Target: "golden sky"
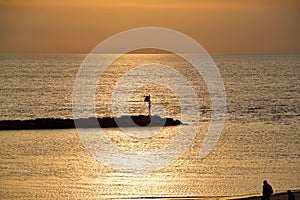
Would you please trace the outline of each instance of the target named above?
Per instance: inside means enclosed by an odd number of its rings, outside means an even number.
[[[79,0],[0,0],[0,53],[88,53],[101,41],[116,33],[132,28],[152,26],[170,28],[181,32],[196,40],[210,53],[300,53],[300,4],[298,0],[87,0],[83,1]]]

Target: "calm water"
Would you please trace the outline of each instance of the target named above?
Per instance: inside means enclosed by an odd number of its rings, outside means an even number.
[[[195,139],[190,147],[181,157],[166,168],[149,173],[117,171],[93,160],[93,158],[83,146],[75,129],[66,130],[0,131],[0,198],[14,199],[19,198],[66,198],[77,199],[142,197],[149,196],[194,196],[206,198],[216,198],[260,193],[263,179],[268,179],[276,192],[300,188],[299,172],[300,168],[299,128],[300,98],[300,55],[227,55],[213,57],[223,78],[226,90],[228,109],[225,126],[217,144],[210,154],[203,160],[199,160],[197,156],[208,127],[210,105],[209,94],[203,81],[184,60],[173,55],[154,55],[133,54],[120,57],[105,73],[103,78],[97,84],[97,92],[95,98],[96,114],[101,117],[112,116],[111,107],[111,95],[119,79],[129,70],[135,66],[147,63],[159,63],[168,65],[181,72],[193,86],[201,112],[201,122]],[[78,69],[86,55],[0,55],[1,72],[0,77],[0,120],[13,119],[30,119],[51,117],[56,118],[72,118],[72,98],[73,86]],[[180,119],[180,106],[175,94],[163,86],[154,84],[138,88],[128,101],[119,102],[120,106],[129,101],[129,114],[147,114],[147,104],[143,101],[144,95],[151,94],[153,106],[152,114],[167,116]],[[126,135],[117,129],[106,129],[105,133],[112,143],[129,152],[156,151],[169,142],[176,134],[178,127],[163,128],[160,133],[149,138],[138,138]],[[129,81],[136,81],[137,77],[129,76]],[[172,82],[172,77],[165,76],[166,81]],[[124,84],[124,93],[130,92]],[[189,94],[182,91],[185,97],[190,98]],[[181,83],[173,82],[180,87]]]

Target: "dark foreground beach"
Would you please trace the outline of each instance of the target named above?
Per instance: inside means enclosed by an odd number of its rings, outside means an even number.
[[[258,195],[251,196],[251,195],[249,196],[231,197],[220,198],[216,198],[216,199],[229,200],[262,200],[262,196]],[[277,193],[271,196],[271,200],[288,200],[288,196],[287,192],[279,192],[281,193]],[[154,198],[150,197],[148,198],[141,198],[144,199],[212,199],[214,198],[196,197],[180,197],[176,198],[174,197],[170,198],[168,197],[164,198],[158,197],[160,198]],[[300,191],[295,191],[292,193],[296,196],[295,197],[296,200],[300,198]]]
[[[229,200],[262,200],[262,196],[259,195],[255,196],[257,195],[251,196],[251,195],[249,196],[231,197],[223,197],[225,198],[220,197],[212,198],[213,197],[195,196],[177,197],[145,197],[121,198],[122,199],[162,199],[166,200],[177,199],[193,199],[197,200],[202,199],[202,200],[206,199],[213,200],[211,199]],[[288,196],[287,192],[279,192],[281,193],[277,193],[271,196],[271,200],[288,200]],[[293,193],[295,196],[295,200],[299,199],[300,195],[300,191],[294,191]]]
[[[287,192],[280,192],[282,193],[277,193],[271,196],[271,200],[288,200],[288,196]],[[260,196],[242,196],[244,197],[228,198],[229,199],[246,200],[260,200],[263,198]],[[295,197],[296,200],[300,198],[300,191],[295,191],[292,193],[296,196]]]

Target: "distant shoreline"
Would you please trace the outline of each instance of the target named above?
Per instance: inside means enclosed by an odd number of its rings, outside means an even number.
[[[130,127],[143,127],[147,126],[150,127],[173,126],[181,125],[181,121],[170,118],[162,118],[158,116],[151,116],[139,115],[137,116],[123,116],[116,118],[109,117],[101,118],[92,117],[88,118],[76,119],[70,119],[48,118],[41,118],[30,120],[6,120],[0,121],[0,130],[31,130],[54,129],[61,129],[84,128],[107,128]]]

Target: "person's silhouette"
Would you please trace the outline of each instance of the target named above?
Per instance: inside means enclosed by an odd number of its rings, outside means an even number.
[[[268,184],[267,180],[264,180],[263,183],[263,190],[262,195],[263,193],[262,200],[270,200],[270,198],[273,193],[273,189],[271,185],[269,184]]]
[[[287,191],[288,195],[288,200],[295,200],[295,195],[290,191],[292,190],[289,190]]]

